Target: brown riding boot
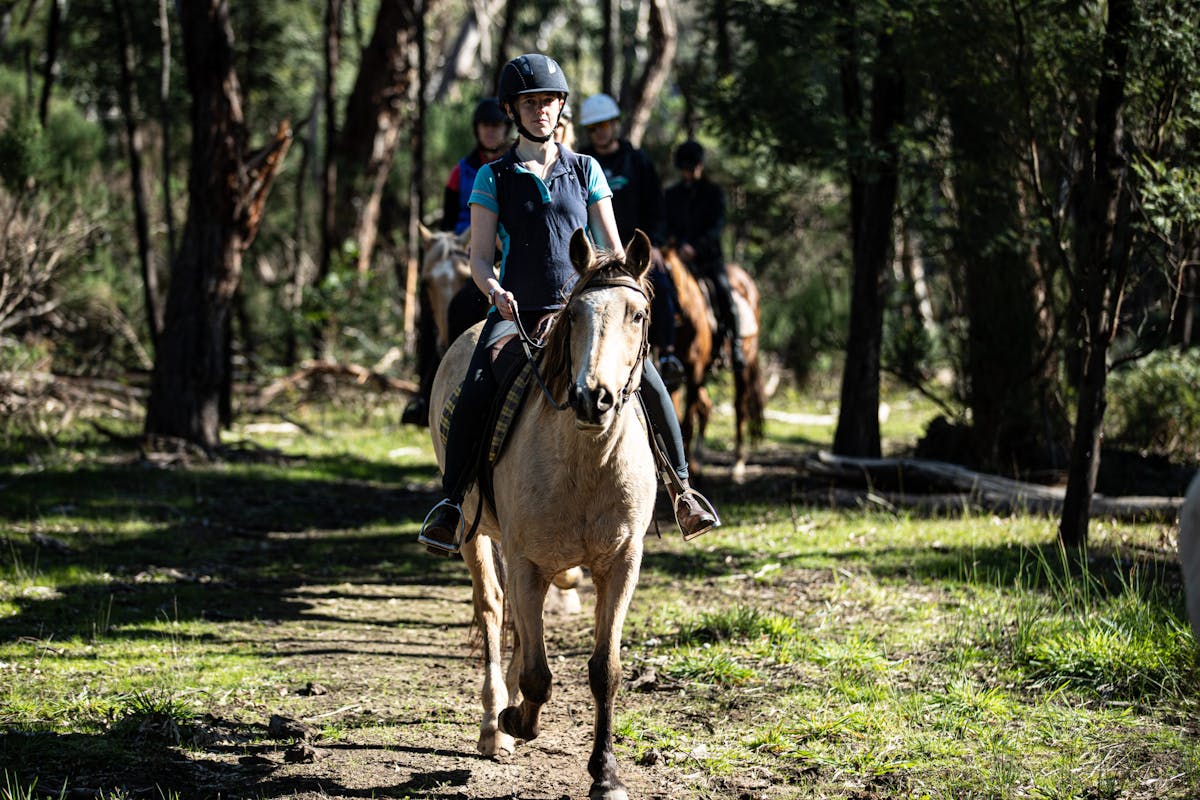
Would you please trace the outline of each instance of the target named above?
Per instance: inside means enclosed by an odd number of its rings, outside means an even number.
[[[721,525],[721,521],[711,503],[701,494],[684,482],[682,491],[677,494],[674,491],[670,492],[675,517],[685,540],[690,540],[704,534]]]
[[[426,546],[427,551],[432,554],[450,557],[458,553],[463,543],[464,524],[461,507],[449,500],[443,500],[434,507],[427,516],[418,537],[418,541]]]

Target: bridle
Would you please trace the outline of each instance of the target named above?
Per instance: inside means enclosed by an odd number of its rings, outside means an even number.
[[[541,351],[545,346],[530,336],[524,327],[516,308],[514,308],[514,319],[519,340],[536,379],[549,405],[559,412],[565,410],[570,406],[569,397],[560,403],[555,400],[541,373],[541,361],[534,356],[534,351]],[[587,293],[617,287],[632,289],[649,301],[650,299],[642,285],[634,278],[625,274],[607,276],[597,274],[572,295],[572,302]],[[614,413],[619,412],[634,391],[632,387],[649,351],[648,333],[649,329],[649,315],[641,322],[641,340],[638,355],[614,406]],[[571,359],[569,344],[565,349],[565,360],[564,369],[569,377],[571,374]],[[566,318],[558,323],[568,325],[565,337],[569,343],[571,321],[566,307],[559,314],[566,314]]]

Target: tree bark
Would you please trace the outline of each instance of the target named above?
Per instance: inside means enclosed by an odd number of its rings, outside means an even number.
[[[380,206],[388,174],[400,142],[401,120],[408,96],[413,73],[411,54],[416,45],[417,14],[412,0],[385,0],[380,6],[371,42],[363,53],[357,80],[348,102],[339,151],[335,229],[335,243],[353,237],[358,249],[357,268],[360,274],[368,272],[377,237]]]
[[[55,72],[57,68],[58,49],[63,17],[63,0],[51,0],[50,5],[49,19],[47,24],[45,60],[43,66],[43,81],[39,104],[39,121],[44,129],[48,116],[48,109],[55,79]]]
[[[510,58],[517,55],[509,53],[522,4],[520,0],[506,0],[502,24],[496,42],[492,61],[489,67],[485,65],[485,75],[498,75],[501,68]],[[427,72],[423,70],[423,76],[421,80],[423,87]],[[425,37],[421,38],[423,46]]]
[[[611,95],[615,94],[617,68],[616,67],[616,42],[620,36],[620,0],[601,0],[600,6],[602,22],[600,51],[601,59],[601,78],[600,91]]]
[[[269,146],[248,155],[239,81],[233,66],[233,41],[225,0],[180,0],[179,8],[188,85],[191,95],[192,142],[189,175],[189,207],[180,250],[173,262],[165,323],[155,360],[145,426],[145,434],[181,438],[212,452],[219,444],[221,390],[225,379],[225,349],[231,303],[240,281],[243,253],[257,232],[269,190],[291,139],[289,124],[282,122]]]
[[[159,20],[161,43],[160,104],[160,112],[162,143],[162,174],[163,214],[167,235],[167,264],[172,261],[175,254],[176,238],[171,187],[172,165],[171,151],[170,100],[170,82],[172,54],[167,0],[159,0]]]
[[[410,180],[409,217],[407,226],[405,270],[403,275],[396,275],[399,285],[404,287],[404,310],[403,327],[405,351],[410,356],[416,354],[417,292],[420,265],[419,229],[424,204],[426,104],[424,90],[427,71],[425,36],[426,13],[428,0],[416,0],[417,6],[415,39],[416,47],[415,79],[410,86],[413,101],[416,110],[414,123],[411,129],[411,150],[412,172]],[[400,259],[395,259],[398,269]]]
[[[324,60],[324,124],[325,158],[323,164],[321,187],[321,255],[318,281],[322,280],[331,272],[333,254],[339,243],[336,220],[336,197],[338,173],[337,99],[336,90],[337,70],[340,58],[341,0],[327,0],[325,19]]]
[[[653,106],[673,64],[678,40],[675,13],[670,0],[648,0],[650,5],[649,34],[649,51],[652,55],[635,85],[630,100],[622,106],[629,109],[627,116],[628,122],[626,134],[635,147],[639,147],[648,127]]]
[[[1059,528],[1060,539],[1066,547],[1086,548],[1091,504],[1099,468],[1102,426],[1106,405],[1107,356],[1118,318],[1127,272],[1127,255],[1117,244],[1122,195],[1127,164],[1122,151],[1122,119],[1133,11],[1132,0],[1110,0],[1103,47],[1103,72],[1100,79],[1095,109],[1095,137],[1085,190],[1086,216],[1079,222],[1085,226],[1077,286],[1082,298],[1081,339],[1078,343],[1083,359],[1066,492]]]
[[[1039,309],[1039,275],[1031,260],[1031,250],[1011,232],[1025,229],[1019,189],[1019,164],[1006,142],[1014,142],[1014,114],[997,93],[980,94],[973,84],[947,92],[957,222],[952,239],[956,265],[962,274],[968,333],[964,365],[975,465],[990,472],[1007,475],[1026,466],[1048,466],[1057,443],[1049,440],[1044,423],[1055,392],[1053,374],[1048,375]],[[988,56],[977,62],[966,52],[960,58],[976,74],[1002,82],[1004,67]]]
[[[144,300],[148,330],[152,346],[156,347],[161,324],[158,299],[159,293],[157,275],[151,256],[148,208],[142,166],[142,133],[138,122],[133,74],[135,57],[128,32],[126,9],[124,0],[113,0],[113,13],[118,39],[120,70],[119,99],[125,123],[134,211],[136,245],[141,269]]]
[[[881,32],[876,39],[875,64],[872,81],[871,116],[866,141],[854,142],[852,137],[848,156],[851,198],[851,236],[853,271],[849,332],[842,383],[840,408],[833,448],[838,455],[875,457],[881,453],[878,413],[880,390],[879,373],[883,323],[884,297],[889,271],[895,201],[898,188],[896,128],[904,117],[904,83],[891,34]],[[856,33],[849,25],[842,31],[843,57],[841,76],[846,123],[852,129],[861,125],[864,112],[862,90],[858,75],[860,61],[854,39]]]

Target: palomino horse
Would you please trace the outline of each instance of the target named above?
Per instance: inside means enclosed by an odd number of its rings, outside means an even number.
[[[656,489],[656,472],[645,423],[635,399],[646,353],[649,305],[646,277],[650,256],[649,240],[639,230],[629,245],[625,263],[596,253],[580,229],[571,240],[570,255],[580,278],[549,332],[539,368],[548,388],[532,389],[510,432],[507,448],[492,477],[496,513],[484,506],[477,536],[463,546],[462,555],[472,575],[475,622],[481,630],[485,667],[482,695],[483,714],[478,749],[486,756],[512,752],[514,739],[531,740],[539,734],[541,708],[551,697],[551,678],[543,636],[543,604],[551,578],[569,567],[588,566],[596,589],[595,644],[589,663],[589,682],[596,706],[589,772],[593,780],[589,795],[592,800],[626,800],[613,751],[614,704],[621,678],[620,635],[640,569],[644,535],[652,519]],[[438,462],[444,465],[444,447],[438,433],[438,418],[469,362],[480,326],[459,338],[447,353],[433,385],[431,423]],[[513,651],[507,674],[501,668],[501,635],[506,603],[514,626]],[[470,517],[478,502],[476,487],[462,505]]]
[[[470,235],[469,229],[461,234],[431,230],[419,223],[419,231],[424,251],[421,274],[437,335],[437,353],[440,358],[447,351],[452,327],[450,316],[451,303],[457,293],[471,281],[467,247]],[[547,607],[562,613],[578,613],[582,607],[577,588],[582,581],[582,569],[573,569],[556,576]],[[460,320],[456,323],[467,327],[466,323]]]
[[[715,321],[705,291],[672,247],[662,250],[663,259],[675,284],[679,301],[679,324],[676,331],[676,353],[685,365],[685,382],[675,397],[685,444],[694,467],[701,458],[704,434],[711,415],[712,403],[704,383],[716,356],[713,350]],[[735,452],[734,479],[740,479],[744,474],[748,438],[754,443],[762,438],[765,400],[758,346],[760,319],[758,290],[752,278],[739,266],[729,263],[727,270],[738,308],[745,368],[734,374],[735,402]]]
[[[449,307],[454,296],[471,278],[467,250],[469,239],[469,229],[458,235],[450,232],[433,232],[420,223],[419,231],[424,252],[421,275],[437,333],[437,351],[439,355],[445,353],[449,346]]]

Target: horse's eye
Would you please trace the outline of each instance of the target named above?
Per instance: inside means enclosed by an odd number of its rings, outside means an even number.
[[[645,312],[641,310],[637,310],[634,314],[632,319],[635,324],[640,324],[645,321],[647,316]]]

